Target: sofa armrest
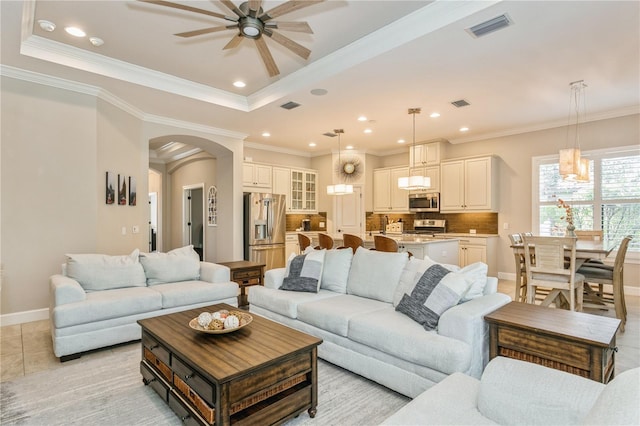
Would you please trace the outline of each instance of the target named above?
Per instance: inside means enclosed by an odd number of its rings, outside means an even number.
[[[499,424],[582,424],[601,393],[605,388],[604,384],[572,374],[528,362],[502,357],[495,357],[487,366],[482,376],[478,393],[478,410],[486,417]],[[617,407],[608,407],[615,412]]]
[[[439,320],[438,327],[438,334],[449,337],[468,343],[472,349],[472,356],[470,370],[466,373],[479,379],[483,370],[489,359],[489,333],[488,326],[484,320],[484,316],[509,303],[511,299],[508,295],[501,293],[495,293],[477,298],[455,306],[443,313]]]
[[[200,280],[212,283],[230,282],[230,269],[226,266],[213,263],[209,262],[200,262]]]
[[[272,269],[265,272],[264,279],[264,287],[269,288],[275,289],[279,289],[283,282],[285,276],[286,268],[275,268],[277,269]]]
[[[487,281],[483,290],[483,294],[486,295],[493,294],[497,292],[498,286],[498,278],[489,276],[488,278],[487,276]]]
[[[79,283],[75,280],[69,277],[58,274],[50,277],[50,286],[51,306],[53,307],[66,304],[84,301],[86,298],[86,293]]]

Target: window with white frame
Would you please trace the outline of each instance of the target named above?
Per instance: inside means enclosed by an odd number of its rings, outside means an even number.
[[[563,218],[565,210],[558,207],[558,199],[562,199],[572,207],[575,229],[580,230],[602,230],[605,247],[616,247],[627,234],[633,236],[628,251],[640,252],[640,148],[635,146],[583,152],[582,156],[590,160],[590,182],[575,182],[563,180],[559,174],[558,156],[533,157],[533,230],[540,235],[563,235],[567,224]]]

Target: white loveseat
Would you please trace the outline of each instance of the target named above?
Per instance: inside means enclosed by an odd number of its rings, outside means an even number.
[[[414,397],[455,372],[462,372],[479,378],[488,360],[488,328],[484,321],[484,315],[511,301],[508,295],[497,293],[497,278],[486,277],[486,265],[479,264],[466,271],[455,272],[467,278],[476,275],[463,300],[470,299],[452,307],[441,314],[436,330],[426,331],[421,324],[395,309],[405,293],[410,293],[411,282],[434,263],[427,260],[408,259],[406,253],[385,253],[359,248],[355,254],[348,249],[326,251],[319,292],[289,291],[280,289],[288,270],[284,268],[270,270],[265,273],[265,287],[253,286],[249,292],[250,311],[323,339],[318,351],[318,357],[368,378],[407,396]]]
[[[488,364],[480,380],[457,372],[420,395],[383,422],[384,425],[579,425],[640,425],[640,368],[629,370],[618,375],[607,385],[575,375],[519,360],[497,357]]]
[[[141,253],[137,250],[126,256],[111,256],[100,254],[71,254],[64,265],[62,273],[50,277],[50,319],[54,353],[64,361],[79,357],[82,352],[140,339],[141,331],[138,320],[159,315],[221,303],[237,306],[238,285],[230,280],[230,270],[226,266],[200,261],[198,255],[190,245],[167,253]]]

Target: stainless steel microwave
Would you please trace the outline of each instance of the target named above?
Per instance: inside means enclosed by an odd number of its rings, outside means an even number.
[[[412,212],[439,212],[440,208],[440,193],[421,193],[419,194],[409,194],[409,210]]]

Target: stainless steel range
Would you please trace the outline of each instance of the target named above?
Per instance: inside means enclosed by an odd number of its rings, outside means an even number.
[[[414,231],[405,231],[405,233],[419,234],[424,235],[432,235],[446,232],[446,220],[442,219],[414,219]]]

